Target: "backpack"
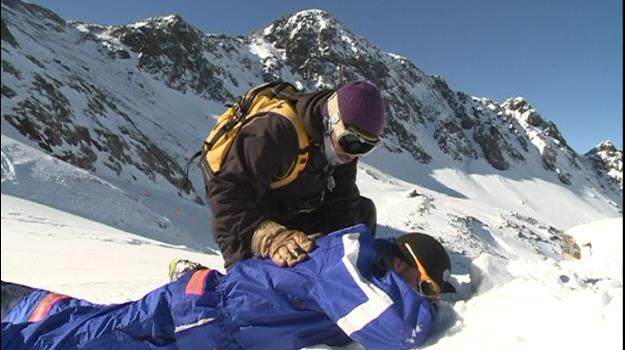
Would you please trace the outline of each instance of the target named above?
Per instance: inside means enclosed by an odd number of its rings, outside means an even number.
[[[273,180],[269,186],[273,189],[283,187],[294,181],[303,170],[308,160],[308,153],[309,139],[302,122],[290,102],[295,94],[299,92],[295,86],[289,83],[280,81],[272,81],[255,86],[250,89],[241,97],[236,100],[233,104],[227,105],[228,109],[220,115],[215,125],[202,145],[202,149],[192,156],[186,165],[185,176],[182,188],[186,187],[188,180],[188,174],[190,165],[197,157],[201,156],[200,165],[207,180],[218,174],[226,158],[235,137],[244,125],[257,116],[272,112],[290,121],[296,130],[299,150],[297,158],[284,176]]]

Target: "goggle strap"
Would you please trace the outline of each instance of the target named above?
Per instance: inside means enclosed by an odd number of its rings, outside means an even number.
[[[334,92],[328,100],[328,112],[330,116],[330,122],[334,125],[341,124],[340,131],[347,129],[358,136],[363,140],[372,144],[378,144],[379,138],[361,131],[354,127],[345,125],[342,118],[338,103],[338,93]]]
[[[340,123],[343,124],[343,130],[345,127],[342,121],[342,117],[340,111],[338,103],[338,93],[334,92],[330,97],[328,100],[328,112],[330,117],[330,121],[332,124],[336,124]]]
[[[357,129],[353,127],[348,127],[347,130],[352,133],[359,137],[359,139],[364,142],[362,143],[367,143],[373,145],[377,145],[380,139],[376,137],[372,137]]]
[[[417,268],[423,280],[428,281],[436,285],[436,282],[429,276],[427,272],[418,259],[416,255],[409,244],[406,242],[404,245],[414,260]]]

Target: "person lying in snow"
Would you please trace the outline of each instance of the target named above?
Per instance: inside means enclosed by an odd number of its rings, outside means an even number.
[[[435,302],[443,292],[456,292],[449,282],[450,260],[443,246],[432,237],[421,233],[410,233],[395,239],[374,239],[363,224],[336,231],[316,240],[317,248],[310,252],[308,259],[290,268],[279,267],[269,259],[250,259],[238,262],[224,275],[215,270],[201,268],[185,272],[176,280],[156,289],[137,301],[110,305],[101,305],[43,290],[2,281],[2,349],[269,349],[296,349],[317,344],[341,346],[355,340],[368,349],[404,349],[417,347],[430,336],[435,316]]]

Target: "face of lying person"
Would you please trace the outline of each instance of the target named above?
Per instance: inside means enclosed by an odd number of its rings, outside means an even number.
[[[419,279],[420,275],[417,268],[394,256],[393,261],[393,266],[398,275],[408,283],[413,288],[418,291],[419,289]]]
[[[421,295],[431,299],[436,300],[440,298],[440,288],[428,277],[424,280],[417,266],[408,263],[395,256],[393,259],[393,266],[397,274],[411,286],[416,291]]]

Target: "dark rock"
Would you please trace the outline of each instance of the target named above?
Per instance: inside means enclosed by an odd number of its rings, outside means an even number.
[[[19,80],[23,79],[22,78],[21,72],[13,66],[10,62],[3,60],[1,61],[2,71],[3,71],[8,73],[14,76]]]
[[[12,98],[16,96],[16,93],[10,88],[9,87],[2,84],[1,88],[1,92],[2,96],[9,98]]]
[[[11,33],[8,29],[3,19],[2,19],[0,23],[0,31],[1,41],[7,43],[12,46],[17,48],[19,46],[17,42]]]
[[[486,159],[495,169],[502,170],[506,170],[510,167],[508,162],[504,159],[501,150],[500,142],[501,134],[495,125],[486,126],[488,125],[480,125],[474,133],[474,140],[479,144]]]
[[[544,119],[538,114],[539,113],[533,112],[529,114],[527,118],[527,123],[535,127],[542,127],[545,123]]]

